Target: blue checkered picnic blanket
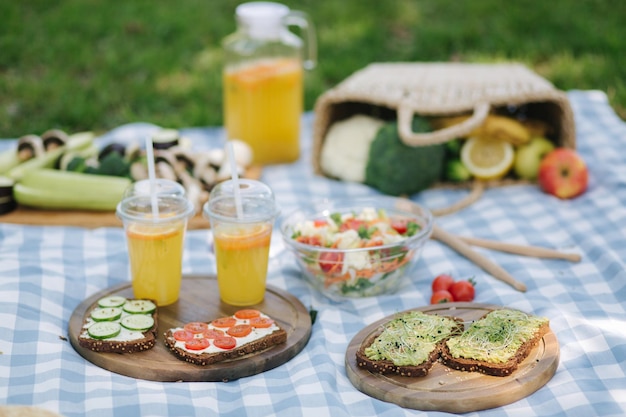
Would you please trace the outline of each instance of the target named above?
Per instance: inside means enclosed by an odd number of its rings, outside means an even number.
[[[459,277],[474,277],[478,282],[476,302],[508,306],[548,317],[560,344],[560,363],[556,374],[546,385],[528,397],[505,406],[468,415],[495,416],[620,416],[626,414],[626,163],[626,125],[614,114],[603,93],[595,91],[570,91],[568,95],[575,113],[578,149],[590,168],[589,191],[575,200],[562,201],[544,194],[534,185],[489,188],[477,202],[460,212],[436,219],[440,226],[456,234],[569,250],[582,254],[582,262],[528,258],[489,250],[478,250],[526,284],[529,290],[524,294],[493,278],[443,244],[433,240],[427,244],[413,276],[396,294],[336,303],[315,292],[301,277],[293,258],[285,253],[279,238],[273,239],[268,282],[295,295],[304,305],[318,311],[310,340],[302,352],[285,364],[261,374],[226,383],[163,383],[140,380],[112,373],[83,359],[63,337],[67,337],[69,318],[76,307],[91,294],[129,280],[124,235],[120,228],[36,227],[0,223],[0,403],[36,405],[69,416],[210,416],[397,416],[442,415],[446,413],[414,411],[372,398],[356,389],[346,375],[344,360],[349,341],[364,327],[395,312],[429,304],[431,278],[444,271]],[[283,212],[307,205],[312,198],[369,196],[379,194],[365,185],[342,183],[314,175],[311,162],[312,113],[303,116],[302,158],[294,164],[266,167],[261,178],[273,188]],[[183,273],[203,274],[216,272],[208,247],[209,230],[189,231],[185,247]],[[431,189],[411,198],[430,208],[445,207],[458,200],[465,190]],[[195,144],[210,146],[223,140],[222,128],[195,128],[183,131]],[[131,124],[112,130],[100,141],[137,137],[156,127],[145,124]]]

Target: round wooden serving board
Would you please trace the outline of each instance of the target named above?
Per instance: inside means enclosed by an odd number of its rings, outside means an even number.
[[[157,381],[227,381],[257,374],[284,364],[300,352],[308,342],[311,332],[311,321],[309,313],[297,298],[286,292],[271,286],[267,287],[264,301],[252,307],[272,317],[287,333],[287,342],[257,353],[207,366],[190,364],[179,359],[166,348],[163,335],[167,329],[181,326],[190,321],[203,321],[208,322],[216,318],[231,315],[240,308],[220,302],[215,276],[183,276],[182,286],[179,301],[171,305],[158,308],[158,338],[155,346],[148,351],[129,354],[105,353],[94,352],[79,345],[78,340],[84,319],[100,298],[110,295],[121,295],[128,298],[134,298],[131,284],[127,283],[98,292],[84,301],[74,310],[69,322],[69,336],[71,344],[78,353],[93,364],[116,373],[136,378]]]
[[[505,377],[488,376],[477,372],[464,372],[450,369],[439,362],[435,363],[426,377],[407,377],[375,374],[358,367],[356,363],[356,353],[362,342],[383,325],[394,318],[395,314],[371,324],[355,335],[348,347],[345,358],[346,370],[348,377],[354,386],[364,393],[378,399],[396,404],[402,407],[423,410],[433,410],[457,413],[472,412],[501,406],[515,402],[533,393],[547,383],[555,373],[559,362],[559,347],[557,338],[551,329],[512,375]],[[488,312],[503,307],[494,305],[471,303],[447,303],[413,309],[429,313],[459,317],[468,322],[479,318]]]

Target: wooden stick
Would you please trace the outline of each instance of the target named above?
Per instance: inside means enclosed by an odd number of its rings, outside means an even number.
[[[475,251],[466,243],[458,237],[448,233],[434,224],[433,229],[432,237],[444,243],[489,273],[497,279],[506,283],[519,291],[524,292],[526,291],[526,285],[516,280],[506,271],[498,265],[492,262]]]
[[[582,257],[578,254],[561,252],[557,250],[547,248],[514,244],[472,237],[458,236],[461,240],[468,244],[485,248],[497,250],[519,255],[532,257],[556,259],[562,259],[574,262],[579,262]]]

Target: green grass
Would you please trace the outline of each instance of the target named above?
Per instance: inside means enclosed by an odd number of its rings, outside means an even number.
[[[234,9],[239,2],[228,0],[128,0],[23,0],[1,2],[0,7],[3,23],[0,27],[0,137],[14,137],[58,127],[71,132],[82,130],[106,131],[124,123],[144,121],[170,127],[222,125],[221,40],[235,30]],[[305,109],[310,110],[319,95],[368,63],[387,61],[449,61],[488,62],[515,61],[524,63],[562,89],[598,89],[606,92],[613,107],[622,118],[626,118],[626,68],[624,57],[626,2],[615,0],[566,0],[505,2],[493,0],[284,0],[292,8],[308,12],[316,24],[319,47],[319,66],[306,77]]]

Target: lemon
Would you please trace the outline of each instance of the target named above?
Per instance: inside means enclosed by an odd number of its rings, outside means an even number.
[[[499,179],[506,175],[513,165],[515,152],[513,145],[506,141],[476,137],[470,137],[463,145],[461,152],[461,161],[472,175],[476,178],[484,180]]]

